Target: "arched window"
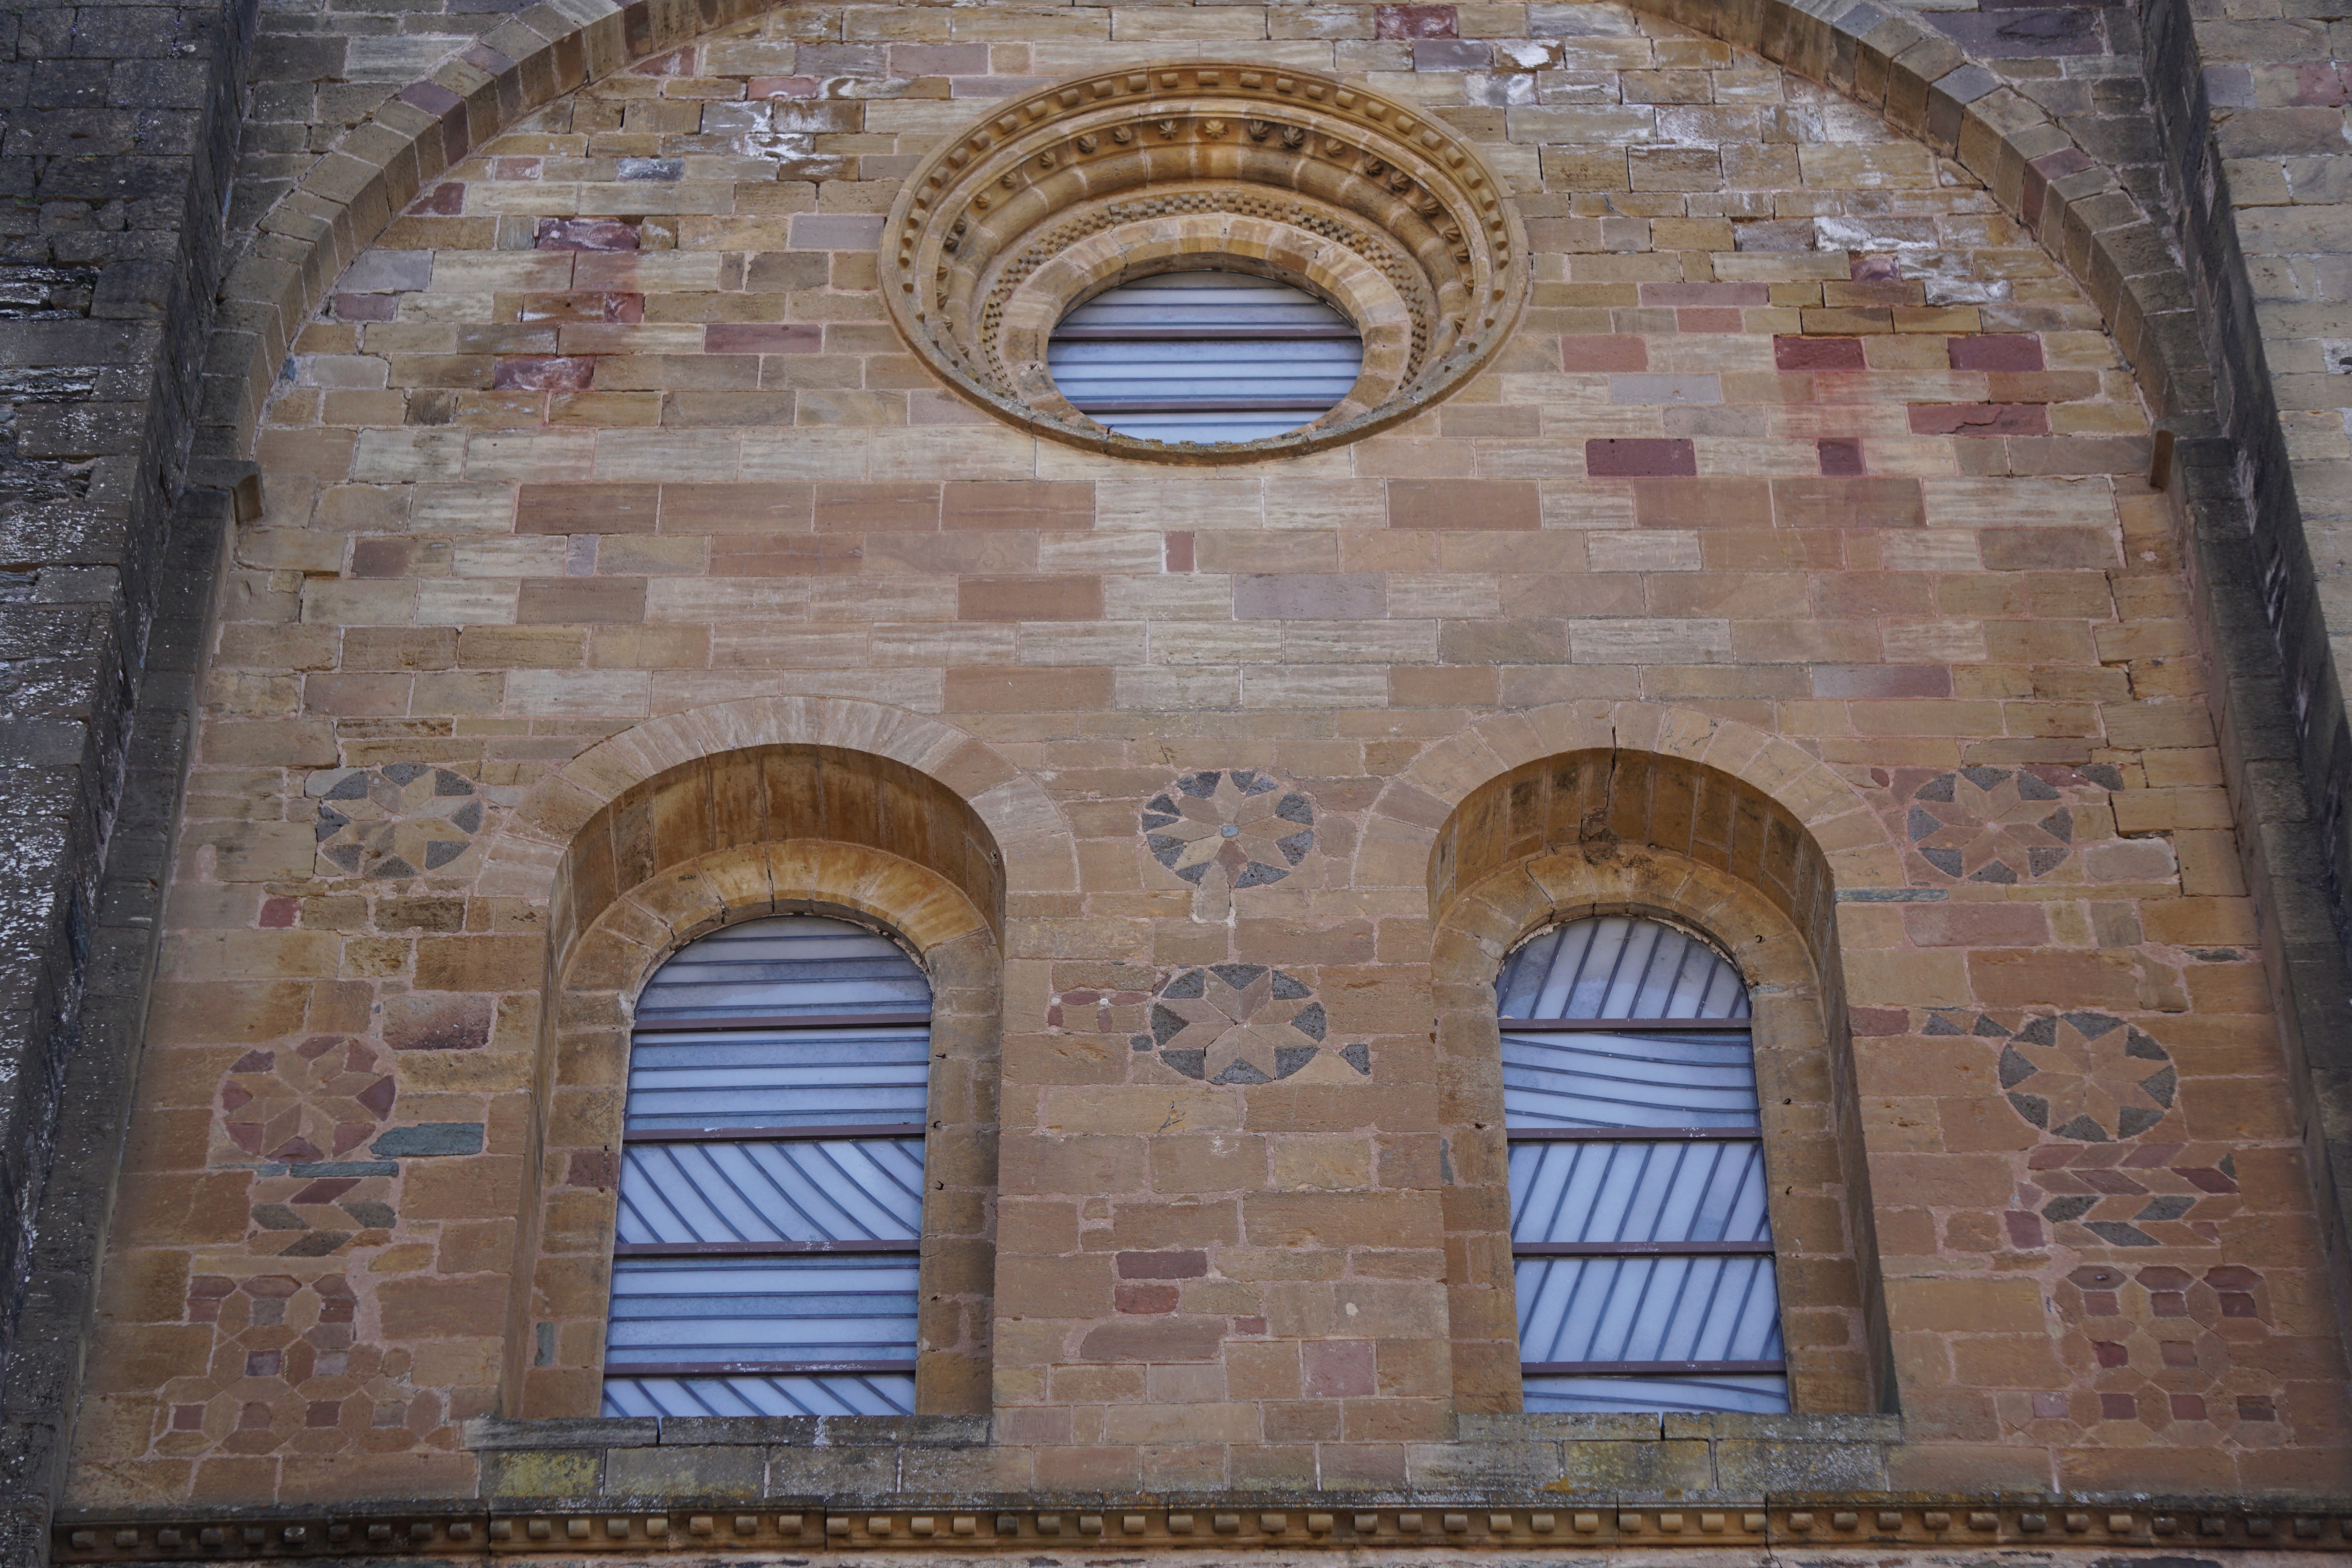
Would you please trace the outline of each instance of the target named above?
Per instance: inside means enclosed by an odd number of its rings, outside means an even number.
[[[605,1416],[907,1414],[913,1408],[931,991],[922,968],[889,938],[843,920],[797,915],[746,922],[690,943],[667,961],[647,984],[635,1011],[602,1407]]]
[[[1516,1283],[1526,1409],[1532,1411],[1780,1411],[1789,1408],[1747,990],[1733,962],[1704,940],[1655,920],[1612,916],[1576,920],[1534,936],[1509,955],[1497,979]]]

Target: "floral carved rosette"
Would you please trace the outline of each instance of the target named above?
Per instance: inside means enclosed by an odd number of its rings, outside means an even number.
[[[1139,820],[1148,853],[1162,867],[1196,888],[1194,918],[1222,919],[1230,909],[1233,892],[1271,884],[1288,877],[1315,846],[1314,810],[1308,798],[1259,769],[1240,768],[1188,772],[1145,805]]]
[[[1149,1032],[1132,1037],[1134,1050],[1155,1053],[1162,1063],[1184,1077],[1218,1085],[1262,1084],[1286,1079],[1319,1066],[1318,1078],[1361,1076],[1370,1073],[1369,1045],[1328,1046],[1328,1019],[1312,988],[1286,971],[1259,965],[1234,963],[1178,969],[1156,990],[1147,1015]]]
[[[319,800],[318,852],[321,873],[377,879],[411,878],[425,874],[464,875],[471,869],[464,861],[484,825],[485,802],[475,782],[450,769],[421,764],[391,764],[380,768],[331,770],[311,776],[306,789]]]

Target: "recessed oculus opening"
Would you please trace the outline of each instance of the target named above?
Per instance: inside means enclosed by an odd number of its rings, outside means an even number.
[[[1065,398],[1095,422],[1123,435],[1165,443],[1237,444],[1279,435],[1310,423],[1345,398],[1359,378],[1363,351],[1358,329],[1342,313],[1299,287],[1247,273],[1207,269],[1161,274],[1115,287],[1072,309],[1048,340],[1048,369]]]

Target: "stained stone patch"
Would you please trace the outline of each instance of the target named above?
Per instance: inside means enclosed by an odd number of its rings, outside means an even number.
[[[310,776],[305,790],[318,800],[317,840],[320,874],[386,879],[409,878],[428,874],[463,875],[470,867],[462,864],[485,823],[485,800],[474,782],[457,772],[428,765],[402,763],[373,768],[325,770]]]
[[[1329,1019],[1311,987],[1288,972],[1261,965],[1230,963],[1178,969],[1157,989],[1147,1014],[1148,1031],[1131,1037],[1134,1050],[1155,1053],[1160,1061],[1184,1077],[1221,1085],[1262,1084],[1289,1078],[1327,1056],[1344,1061],[1357,1075],[1370,1075],[1369,1046],[1328,1044]]]
[[[1252,768],[1188,772],[1145,805],[1139,821],[1150,855],[1164,868],[1198,887],[1213,878],[1236,890],[1268,884],[1286,878],[1314,847],[1314,808],[1305,793],[1286,789],[1272,776]]]

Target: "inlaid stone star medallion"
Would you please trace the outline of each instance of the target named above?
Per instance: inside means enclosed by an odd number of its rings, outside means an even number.
[[[1904,833],[1916,854],[1937,872],[1956,880],[2006,885],[2045,876],[2065,862],[2074,850],[2073,818],[2059,787],[2032,770],[1974,766],[1935,776],[1917,787],[1906,805]]]
[[[219,1152],[222,1157],[305,1163],[341,1158],[379,1132],[392,1113],[398,1089],[381,1052],[364,1041],[345,1036],[320,1034],[294,1046],[248,1051],[230,1066],[218,1089],[219,1129],[237,1153]]]
[[[1292,1077],[1327,1060],[1357,1076],[1370,1073],[1369,1046],[1361,1044],[1328,1048],[1328,1019],[1311,988],[1286,971],[1259,965],[1234,963],[1178,969],[1157,989],[1147,1015],[1149,1032],[1132,1038],[1136,1051],[1155,1052],[1162,1062],[1184,1077],[1221,1085],[1263,1084]]]
[[[2006,1040],[1999,1059],[1999,1082],[2014,1111],[2029,1124],[2059,1137],[2087,1145],[2133,1138],[2159,1124],[2175,1103],[2178,1075],[2168,1051],[2141,1030],[2105,1013],[2077,1011],[2030,1019]]]
[[[1189,772],[1147,803],[1139,817],[1147,850],[1161,866],[1202,892],[1195,915],[1221,918],[1231,892],[1278,883],[1301,863],[1315,843],[1313,806],[1307,796],[1258,769],[1238,768]]]
[[[318,850],[322,873],[382,878],[407,878],[427,873],[463,874],[456,863],[471,847],[484,822],[484,800],[473,781],[450,769],[419,764],[391,764],[380,768],[329,771],[313,777],[308,789],[319,799]]]

